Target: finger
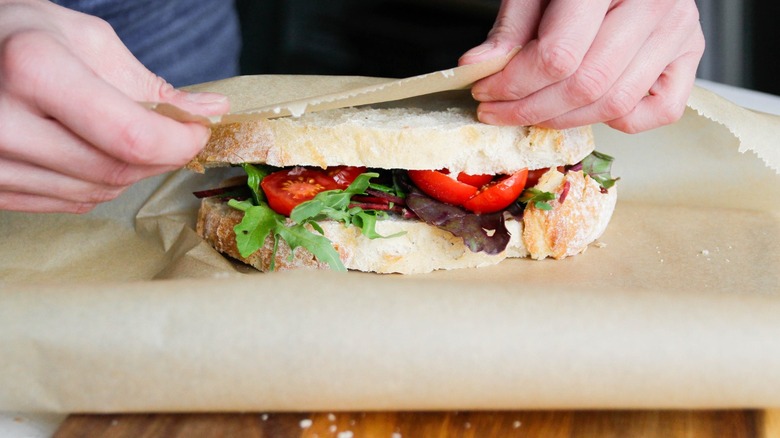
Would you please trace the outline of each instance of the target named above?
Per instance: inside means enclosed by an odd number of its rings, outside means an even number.
[[[694,17],[687,17],[683,14],[675,14],[666,20],[667,25],[661,27],[653,33],[618,80],[604,96],[592,104],[584,106],[542,123],[543,125],[558,128],[582,125],[621,118],[631,112],[648,93],[664,72],[688,75],[687,83],[692,84],[695,76],[696,67],[703,51],[704,44],[698,20]],[[681,53],[691,53],[694,64],[685,69],[676,68],[669,71],[669,65],[679,58]],[[666,124],[668,118],[679,112],[679,103],[669,103],[675,110],[658,113],[659,123]],[[691,29],[687,32],[673,32],[673,28]],[[681,101],[684,105],[685,98]]]
[[[642,99],[630,113],[625,116],[606,122],[610,126],[626,133],[637,133],[672,123],[680,119],[685,111],[687,100],[694,85],[695,73],[701,57],[700,53],[690,52],[671,63],[658,79],[647,96]]]
[[[542,11],[543,2],[537,1],[506,0],[501,3],[495,23],[484,43],[467,51],[459,60],[459,65],[471,64],[500,56],[505,56],[515,48],[523,46],[534,37]]]
[[[124,191],[125,187],[109,186],[84,181],[27,163],[1,158],[0,159],[0,191],[6,192],[25,193],[43,196],[81,203],[97,203],[109,201],[115,198]]]
[[[609,2],[605,0],[594,2],[583,2],[579,0],[562,0],[550,2],[539,24],[538,38],[531,41],[516,55],[502,71],[480,81],[472,89],[472,93],[478,101],[509,101],[523,98],[536,91],[567,78],[578,68],[597,33],[606,14]]]
[[[139,61],[134,56],[122,42],[108,23],[97,17],[81,13],[55,5],[47,5],[64,21],[76,24],[62,31],[67,33],[68,46],[78,58],[83,60],[93,72],[134,100],[147,102],[164,102],[173,104],[192,113],[209,116],[226,113],[230,108],[226,96],[214,93],[190,93],[175,89],[163,79],[153,74]],[[68,32],[71,29],[78,29],[78,32]]]
[[[17,161],[31,163],[50,170],[90,182],[115,186],[127,186],[144,178],[172,170],[172,166],[149,166],[133,165],[118,160],[93,147],[66,129],[55,120],[42,118],[30,113],[20,104],[6,103],[7,99],[1,99],[0,104],[2,119],[0,123],[0,156]]]
[[[489,123],[530,125],[537,124],[554,127],[568,127],[608,120],[624,115],[639,101],[663,70],[679,53],[679,48],[691,35],[677,29],[683,15],[676,12],[663,14],[646,10],[642,2],[636,3],[624,2],[609,13],[593,45],[579,69],[570,77],[518,101],[490,107],[482,108],[481,120]]]
[[[91,211],[97,205],[90,203],[82,203],[53,198],[45,196],[26,193],[6,192],[0,191],[0,210],[16,211],[40,213],[74,213],[81,214]]]
[[[54,117],[86,141],[120,160],[135,164],[183,165],[204,146],[209,134],[208,128],[195,124],[182,124],[147,110],[98,77],[55,39],[39,32],[25,32],[6,40],[4,57],[6,62],[6,78],[12,90],[31,100],[42,113]],[[50,75],[55,70],[58,75]]]

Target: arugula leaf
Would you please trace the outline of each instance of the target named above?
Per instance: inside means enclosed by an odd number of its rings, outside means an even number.
[[[253,199],[257,205],[262,201],[265,201],[266,199],[264,194],[260,188],[260,184],[264,177],[271,173],[270,169],[266,166],[257,166],[247,163],[240,164],[248,176],[247,185],[251,190]]]
[[[238,250],[242,257],[247,257],[262,247],[268,235],[277,228],[281,222],[281,217],[265,204],[255,205],[248,201],[238,201],[231,199],[228,203],[229,206],[235,208],[244,212],[244,216],[241,222],[234,227]]]
[[[524,190],[518,200],[523,203],[527,204],[532,203],[537,208],[541,210],[551,210],[552,206],[547,202],[555,199],[555,195],[553,193],[540,190],[532,187]]]
[[[606,154],[594,151],[582,160],[582,169],[584,173],[588,175],[601,185],[605,189],[611,188],[619,178],[612,178],[611,173],[611,168],[614,158]]]
[[[332,190],[319,193],[314,199],[300,204],[291,213],[292,224],[288,223],[285,217],[273,211],[267,204],[259,184],[270,171],[266,168],[246,164],[242,165],[249,175],[248,184],[253,192],[253,202],[232,200],[227,203],[231,207],[244,212],[243,220],[234,227],[238,249],[242,257],[247,257],[263,247],[268,236],[272,235],[274,239],[273,255],[270,270],[275,270],[274,262],[280,238],[293,250],[299,246],[309,250],[319,261],[327,263],[334,271],[346,271],[345,267],[341,261],[339,255],[317,221],[325,219],[337,220],[347,225],[357,226],[365,236],[371,238],[395,237],[403,232],[390,236],[383,236],[376,232],[375,226],[377,219],[384,212],[368,211],[358,207],[349,208],[352,196],[362,194],[371,186],[370,179],[378,176],[377,172],[360,174],[345,190]],[[307,226],[311,227],[315,232],[310,231]]]
[[[303,247],[313,254],[319,261],[327,263],[333,271],[345,272],[346,268],[340,259],[339,255],[328,238],[320,234],[313,233],[306,229],[303,224],[297,224],[292,226],[282,226],[276,230],[278,236],[287,242],[292,250],[299,246]]]
[[[313,254],[318,260],[325,262],[335,271],[345,271],[346,269],[340,259],[338,253],[327,238],[322,235],[322,228],[312,225],[320,234],[313,233],[302,224],[287,225],[285,218],[271,209],[267,204],[253,205],[248,201],[229,200],[228,205],[244,212],[244,216],[241,222],[234,227],[238,250],[242,257],[247,257],[263,247],[269,234],[274,235],[273,255],[270,270],[275,270],[274,262],[280,237],[286,242],[292,250],[299,246],[303,247]]]
[[[387,236],[380,235],[375,228],[377,216],[377,212],[364,210],[359,207],[348,208],[353,195],[361,195],[371,186],[370,179],[380,176],[379,174],[370,172],[359,175],[345,190],[332,190],[320,192],[311,200],[302,203],[295,207],[291,213],[290,218],[295,222],[300,224],[307,223],[314,223],[321,220],[327,219],[339,221],[345,224],[359,227],[363,235],[372,239],[377,238],[386,238],[395,237],[404,233]]]

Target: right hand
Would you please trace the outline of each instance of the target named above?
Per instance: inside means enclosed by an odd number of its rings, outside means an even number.
[[[209,128],[193,123],[180,123],[144,108],[137,102],[168,102],[195,114],[210,116],[226,113],[230,107],[225,96],[209,93],[189,93],[175,89],[161,78],[148,71],[126,48],[109,25],[102,20],[39,0],[0,0],[0,209],[36,212],[87,212],[99,203],[114,199],[130,185],[142,179],[180,167],[192,158],[205,144],[209,135]]]

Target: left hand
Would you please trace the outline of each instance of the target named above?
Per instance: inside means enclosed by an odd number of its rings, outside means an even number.
[[[674,122],[682,116],[694,82],[696,70],[704,49],[704,39],[695,0],[598,0],[587,2],[576,0],[503,0],[494,28],[485,42],[462,56],[459,64],[469,64],[509,53],[514,47],[523,47],[502,71],[480,81],[472,89],[473,97],[482,102],[479,107],[479,120],[489,124],[540,125],[559,129],[602,122],[624,132],[635,133]]]

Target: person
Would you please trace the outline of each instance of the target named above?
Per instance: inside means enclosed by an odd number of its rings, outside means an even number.
[[[174,62],[155,51],[142,63],[125,44],[136,44],[136,53],[143,53],[144,40],[126,35],[121,37],[106,21],[84,12],[93,5],[113,3],[126,6],[114,12],[128,23],[140,22],[131,15],[135,7],[164,8],[172,2],[113,2],[109,0],[75,0],[67,2],[85,8],[83,13],[43,0],[0,0],[0,209],[36,212],[88,212],[100,203],[115,199],[129,186],[142,179],[181,167],[204,146],[210,132],[202,125],[176,122],[143,108],[138,102],[168,102],[196,114],[211,116],[229,112],[229,104],[224,96],[210,93],[187,93],[171,85],[173,72],[152,73],[146,65],[157,59],[159,68],[187,62]],[[575,0],[504,0],[485,43],[463,54],[461,65],[508,53],[517,46],[523,47],[504,70],[475,84],[471,92],[481,102],[478,111],[481,121],[496,124],[539,124],[560,128],[603,121],[626,132],[637,132],[670,123],[681,116],[705,45],[694,0],[601,0],[586,2]],[[156,25],[155,31],[165,25],[176,26],[170,37],[185,33],[203,45],[214,39],[214,34],[193,32],[174,16]],[[227,33],[221,42],[236,51],[238,44]],[[233,5],[223,0],[203,1],[186,4],[217,3]],[[215,68],[214,74],[232,74]],[[231,65],[223,59],[214,63]]]

